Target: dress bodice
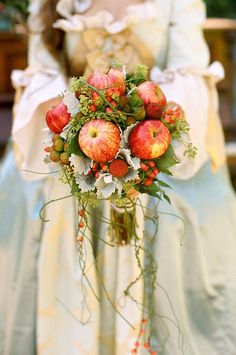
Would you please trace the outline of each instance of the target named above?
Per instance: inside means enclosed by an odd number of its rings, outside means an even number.
[[[139,63],[146,64],[149,68],[158,63],[159,67],[163,68],[165,60],[168,28],[168,14],[163,12],[162,8],[157,6],[157,1],[150,0],[139,4],[128,6],[126,11],[126,15],[120,20],[116,21],[113,15],[107,11],[99,11],[96,15],[88,16],[79,13],[80,8],[66,5],[64,0],[58,3],[57,11],[61,15],[61,19],[57,20],[54,26],[65,31],[65,47],[71,75],[80,75],[96,69],[104,70],[117,60],[127,65],[127,69],[132,70]]]

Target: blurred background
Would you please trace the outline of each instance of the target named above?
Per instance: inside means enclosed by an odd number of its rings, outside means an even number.
[[[211,57],[211,62],[217,60],[221,62],[225,69],[225,79],[219,83],[218,87],[220,98],[220,112],[224,130],[227,146],[227,154],[231,177],[235,188],[236,188],[236,0],[205,0],[207,8],[207,20],[204,26],[204,34],[210,49]],[[12,69],[24,69],[27,64],[27,32],[26,27],[28,0],[5,0],[0,2],[0,158],[2,157],[8,139],[10,134],[12,121],[12,106],[14,98],[14,90],[11,84],[10,77]]]

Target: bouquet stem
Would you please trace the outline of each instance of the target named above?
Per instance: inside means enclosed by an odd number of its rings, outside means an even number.
[[[111,208],[111,218],[110,231],[111,241],[115,243],[118,246],[122,246],[130,244],[131,240],[136,237],[136,207],[132,207],[131,211],[124,208],[118,208],[115,207]]]

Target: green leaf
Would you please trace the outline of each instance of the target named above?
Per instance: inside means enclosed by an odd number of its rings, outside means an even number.
[[[161,199],[161,198],[160,194],[161,190],[156,184],[153,184],[149,186],[137,185],[136,188],[139,192],[148,194],[149,195],[156,197],[159,199]]]
[[[169,146],[166,152],[159,158],[155,159],[156,164],[158,169],[162,172],[169,175],[172,175],[170,171],[169,172],[169,168],[176,164],[180,163],[179,162],[176,158],[172,145],[169,145]]]
[[[78,134],[77,134],[70,140],[69,144],[69,148],[68,150],[69,154],[74,154],[80,156],[84,156],[84,154],[80,148],[78,142]]]
[[[171,204],[171,201],[168,195],[164,193],[163,196],[166,201],[170,204]]]
[[[172,189],[172,187],[168,184],[162,181],[163,180],[156,179],[157,183],[158,181],[159,186],[160,186]]]

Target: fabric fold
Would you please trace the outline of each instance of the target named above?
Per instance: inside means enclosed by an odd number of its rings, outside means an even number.
[[[63,92],[67,87],[67,83],[65,77],[55,70],[51,69],[44,69],[40,67],[30,67],[23,71],[14,71],[12,75],[13,84],[16,90],[22,92],[20,99],[15,106],[15,110],[14,121],[12,131],[13,140],[15,145],[16,156],[17,162],[24,176],[28,180],[38,180],[45,176],[40,174],[50,172],[50,164],[46,165],[44,161],[45,154],[44,149],[47,144],[48,136],[47,126],[45,121],[46,113],[50,107],[56,104],[59,100],[59,94]],[[30,173],[23,170],[33,171]]]
[[[210,157],[213,170],[218,170],[221,165],[225,162],[224,138],[218,114],[218,104],[216,88],[216,83],[224,77],[224,70],[222,66],[219,62],[214,62],[209,68],[205,69],[193,67],[174,69],[169,69],[162,71],[157,67],[153,67],[150,74],[151,79],[159,84],[167,97],[168,101],[173,101],[182,106],[185,112],[186,119],[190,126],[189,137],[193,145],[197,147],[198,151],[194,159],[184,156],[185,147],[183,145],[175,147],[177,158],[182,162],[172,169],[174,177],[181,179],[189,179],[195,175]]]

